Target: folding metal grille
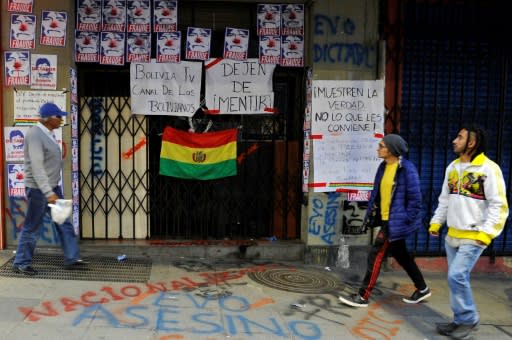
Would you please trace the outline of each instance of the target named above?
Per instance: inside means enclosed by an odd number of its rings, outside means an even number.
[[[128,97],[87,97],[80,100],[80,157],[81,233],[83,238],[144,238],[149,236],[149,198],[148,194],[149,184],[146,161],[146,148],[142,147],[135,153],[135,146],[146,141],[146,121],[144,117],[131,115]]]
[[[130,115],[128,71],[81,67],[79,71],[84,85],[80,98],[80,185],[82,238],[206,239],[276,237],[283,239],[298,238],[301,197],[301,158],[303,107],[302,84],[302,69],[289,70],[279,69],[274,74],[275,105],[279,110],[279,114],[261,115],[223,115],[208,117],[197,113],[191,121],[197,132],[205,131],[207,126],[213,131],[236,127],[239,129],[237,162],[239,167],[237,176],[207,181],[180,179],[158,175],[162,133],[165,125],[188,131],[190,121],[184,117]]]

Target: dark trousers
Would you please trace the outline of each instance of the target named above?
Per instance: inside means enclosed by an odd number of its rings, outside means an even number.
[[[427,287],[422,274],[413,258],[409,253],[404,239],[397,240],[392,242],[389,241],[384,227],[378,234],[369,254],[367,261],[367,269],[361,288],[358,290],[361,297],[368,299],[375,285],[379,275],[383,260],[388,251],[403,268],[411,279],[418,290],[422,290]]]

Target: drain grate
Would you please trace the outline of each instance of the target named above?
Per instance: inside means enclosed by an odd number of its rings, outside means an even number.
[[[94,256],[88,256],[83,258],[90,263],[82,268],[69,270],[63,268],[63,256],[54,254],[36,254],[33,258],[32,266],[39,273],[29,278],[43,279],[64,280],[99,281],[145,283],[149,281],[152,264],[151,258],[137,258],[129,257],[122,261],[118,261],[116,257]],[[14,277],[27,278],[27,276],[14,272],[12,268],[13,257],[0,268],[0,277]]]

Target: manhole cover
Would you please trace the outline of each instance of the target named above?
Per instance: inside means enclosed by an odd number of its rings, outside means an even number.
[[[286,268],[279,268],[275,269],[270,269],[263,272],[252,272],[247,275],[253,280],[259,283],[272,288],[291,292],[306,293],[317,293],[338,288],[339,286],[336,279],[328,275],[312,271],[308,271]]]
[[[121,282],[128,282],[145,283],[149,281],[152,265],[152,261],[148,258],[136,258],[128,256],[125,260],[121,261],[117,260],[116,256],[109,257],[101,256],[88,256],[83,258],[90,263],[83,268],[70,270],[63,269],[63,256],[54,254],[36,254],[33,258],[32,265],[38,274],[29,278],[38,279],[69,280],[96,281]],[[12,268],[13,257],[0,268],[0,277],[14,277],[27,278],[28,276],[14,272]]]

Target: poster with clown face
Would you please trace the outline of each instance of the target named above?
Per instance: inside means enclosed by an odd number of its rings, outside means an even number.
[[[77,0],[77,15],[76,30],[80,31],[99,32],[101,27],[101,17],[102,19],[101,10],[101,0]]]
[[[36,15],[12,14],[11,17],[10,33],[9,42],[9,47],[17,49],[34,49],[35,47]]]
[[[8,182],[8,197],[25,197],[25,187],[24,180],[25,176],[24,171],[24,164],[7,164]]]
[[[280,36],[274,36],[264,35],[259,37],[259,60],[261,64],[280,64],[281,48],[281,40]]]
[[[181,48],[181,34],[180,30],[175,32],[167,32],[163,33],[161,32],[157,33],[157,55],[156,60],[158,63],[165,62],[178,63],[180,62]]]
[[[151,30],[151,21],[150,4],[150,0],[127,0],[127,15],[128,21],[127,32],[144,32],[149,33]]]
[[[281,28],[281,35],[304,35],[304,4],[287,4],[285,5],[281,5],[281,17],[282,21]]]
[[[7,86],[26,85],[30,85],[30,53],[27,51],[6,51],[4,54],[4,63],[5,67],[4,71],[5,79],[5,83]]]
[[[127,35],[127,62],[150,62],[151,58],[151,38],[150,33],[129,32]]]
[[[172,1],[173,0],[164,1],[154,0],[154,23],[153,32],[172,32],[177,30],[177,21],[178,5],[176,0]]]
[[[210,52],[211,38],[212,34],[211,29],[192,27],[188,27],[187,31],[186,48],[186,59],[204,60],[208,60],[210,56]]]
[[[226,27],[225,33],[224,50],[224,59],[241,60],[247,60],[247,56],[249,41],[249,30],[245,29],[242,29]]]
[[[126,28],[126,0],[103,0],[102,9],[102,31],[119,32],[125,32]]]
[[[75,31],[75,62],[99,62],[99,32]]]
[[[42,11],[41,23],[41,27],[40,44],[43,45],[56,46],[61,47],[65,46],[66,40],[67,16],[67,12],[47,11]]]
[[[303,67],[304,63],[304,37],[296,35],[287,35],[281,37],[281,60],[280,65],[287,67]]]
[[[280,35],[281,17],[281,12],[280,5],[272,4],[259,4],[257,10],[257,35]]]
[[[111,32],[101,32],[100,51],[100,64],[119,65],[124,65],[125,49],[125,33]]]

